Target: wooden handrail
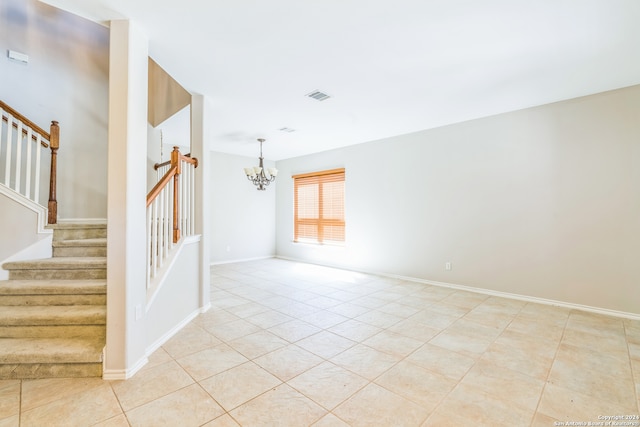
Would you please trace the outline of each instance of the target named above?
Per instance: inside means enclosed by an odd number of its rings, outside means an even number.
[[[171,160],[166,161],[161,163],[155,163],[154,166],[154,170],[158,170],[160,168],[164,166],[170,165],[171,164]]]
[[[8,105],[2,101],[0,101],[0,107],[3,111],[7,111],[12,116],[20,121],[24,123],[31,128],[41,135],[47,140],[50,141],[50,134],[30,120]],[[41,142],[44,147],[50,147],[45,142]],[[38,138],[36,136],[32,136],[32,139],[36,140]],[[27,135],[27,131],[23,129],[23,133]],[[14,122],[13,126],[17,128],[17,126]],[[8,121],[4,117],[3,118],[4,121]]]
[[[181,156],[182,159],[192,164],[194,164],[194,167],[197,167],[198,162],[196,158],[191,158],[191,153],[187,153],[187,154]],[[171,164],[171,159],[164,162],[154,164],[154,170],[158,170],[160,168]],[[177,147],[174,146],[174,151]]]
[[[146,200],[146,207],[150,206],[153,201],[157,198],[161,191],[169,182],[177,172],[177,167],[171,167],[152,189],[148,194]]]

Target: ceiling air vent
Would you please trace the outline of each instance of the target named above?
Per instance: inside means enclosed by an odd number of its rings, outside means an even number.
[[[285,127],[281,128],[279,130],[284,132],[291,133],[295,131],[296,130],[291,128]]]
[[[330,96],[320,91],[316,90],[306,95],[308,97],[319,101],[323,101],[329,98],[330,98]]]

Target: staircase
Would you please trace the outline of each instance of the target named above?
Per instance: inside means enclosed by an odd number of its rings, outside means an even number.
[[[48,226],[53,228],[53,258],[37,260],[5,263],[2,267],[9,272],[9,280],[0,281],[0,379],[71,377],[101,377],[103,353],[106,331],[106,224],[60,224]]]

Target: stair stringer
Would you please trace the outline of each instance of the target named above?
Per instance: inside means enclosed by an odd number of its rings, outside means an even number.
[[[48,214],[48,209],[45,207],[29,199],[23,195],[10,188],[4,184],[0,183],[0,193],[26,208],[36,213],[37,217],[36,232],[40,234],[52,233],[52,230],[46,229]]]

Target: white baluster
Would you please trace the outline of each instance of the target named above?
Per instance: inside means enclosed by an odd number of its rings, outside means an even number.
[[[157,268],[158,238],[157,211],[157,207],[158,201],[157,199],[152,202],[152,217],[154,221],[152,233],[152,246],[151,244],[152,252],[152,277],[156,277]]]
[[[0,155],[2,152],[3,142],[2,131],[4,124],[4,118],[5,116],[4,111],[0,106]]]
[[[189,166],[187,169],[187,174],[188,184],[186,190],[187,199],[188,203],[187,210],[186,223],[187,231],[188,235],[192,235],[192,220],[193,210],[192,205],[193,201],[192,194],[193,181],[192,176],[193,165],[189,164]]]
[[[186,236],[190,235],[189,230],[190,201],[190,196],[189,192],[190,184],[190,175],[189,177],[190,165],[185,162],[185,167],[183,177],[184,181],[183,192],[183,201],[184,207],[183,211],[184,215],[183,220],[183,226],[184,232]]]
[[[158,262],[160,263],[163,256],[164,241],[165,235],[163,219],[165,207],[164,206],[165,188],[162,188],[158,195],[156,200],[157,200],[159,208],[154,217],[155,222],[157,229],[158,242],[157,249],[159,260]]]
[[[21,192],[21,172],[23,139],[23,124],[20,120],[17,127],[16,142],[16,165],[14,187],[15,191],[19,193]]]
[[[173,238],[174,210],[173,207],[175,189],[174,189],[173,180],[168,186],[168,192],[169,196],[167,202],[167,210],[168,214],[167,227],[167,248],[168,250],[172,249],[174,245]],[[179,215],[179,212],[176,214]]]
[[[186,183],[185,188],[185,232],[187,235],[191,235],[190,225],[191,211],[191,166],[192,165],[188,164],[185,170],[185,179]]]
[[[39,202],[40,175],[40,164],[42,148],[42,137],[38,132],[36,142],[36,159],[35,174],[34,197],[34,201]]]
[[[166,243],[165,248],[165,256],[167,256],[169,251],[173,245],[173,210],[172,206],[173,200],[173,182],[170,182],[167,187],[167,197],[165,205],[166,212],[165,231],[165,239]]]
[[[151,272],[151,267],[152,259],[151,261],[152,245],[152,210],[151,206],[146,208],[147,212],[147,242],[146,246],[147,254],[147,288],[151,287],[150,286]]]
[[[31,172],[32,156],[32,145],[33,141],[32,140],[33,136],[32,129],[28,127],[27,136],[27,155],[25,179],[25,196],[30,199],[31,193],[31,178],[32,170]]]
[[[170,193],[171,185],[171,181],[169,181],[169,184],[163,189],[162,193],[163,201],[162,224],[162,237],[163,241],[162,246],[162,256],[165,257],[167,252],[169,248],[170,240],[170,230],[169,232],[170,225],[169,221],[170,217],[170,212],[169,207],[171,198]]]
[[[12,132],[13,118],[11,115],[7,115],[7,121],[6,140],[7,144],[5,168],[5,185],[10,186],[11,161],[12,141]]]
[[[180,178],[180,210],[181,214],[180,221],[180,226],[183,233],[187,232],[185,225],[187,204],[186,201],[186,188],[187,182],[186,175],[188,171],[186,162],[182,160],[182,170],[183,172]]]
[[[191,176],[191,187],[190,191],[191,197],[191,213],[190,217],[191,227],[191,235],[195,235],[195,167],[196,166],[192,165],[190,170]]]

